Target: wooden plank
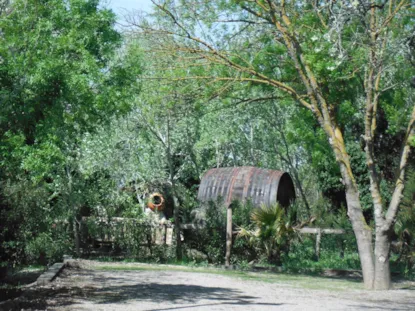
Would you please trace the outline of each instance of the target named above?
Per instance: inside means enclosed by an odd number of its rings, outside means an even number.
[[[345,234],[347,233],[346,230],[342,229],[323,229],[320,231],[324,234]]]
[[[182,229],[193,229],[197,230],[198,229],[202,229],[206,226],[202,225],[194,224],[181,224],[180,227]]]
[[[303,227],[305,228],[297,229],[295,230],[303,234],[318,234],[320,233],[325,234],[346,234],[346,230],[342,229],[327,229],[317,228]]]
[[[232,208],[230,204],[227,209],[227,219],[226,238],[226,245],[225,264],[226,266],[230,266],[230,262],[232,243]]]
[[[319,234],[320,231],[321,233],[322,234],[345,234],[347,233],[346,230],[342,229],[327,229],[315,228],[305,227],[300,229],[296,229],[294,230],[302,234]],[[233,235],[236,235],[240,232],[238,231],[233,231]]]

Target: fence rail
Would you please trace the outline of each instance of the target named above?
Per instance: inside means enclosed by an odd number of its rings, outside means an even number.
[[[119,231],[117,234],[123,236],[128,230],[127,223],[137,224],[137,226],[142,226],[150,230],[151,239],[146,243],[163,244],[171,245],[172,243],[174,226],[172,223],[168,222],[158,224],[154,223],[139,223],[142,221],[134,218],[113,217],[111,218],[99,217],[82,217],[82,223],[87,223],[92,221],[100,227],[93,235],[94,240],[99,243],[112,243],[116,241],[115,234],[109,230],[105,230],[106,226],[116,224]],[[301,228],[293,229],[300,234],[315,234],[316,236],[315,253],[317,258],[319,258],[321,245],[321,238],[323,234],[336,234],[334,235],[349,234],[346,230],[342,229],[326,228],[320,228],[305,227]],[[186,223],[179,226],[183,230],[200,230],[205,228],[205,225],[201,224]],[[227,241],[228,257],[230,257],[230,251],[232,247],[230,244],[231,239],[227,236]],[[229,231],[231,235],[237,235],[240,231]],[[98,225],[105,224],[102,228]]]

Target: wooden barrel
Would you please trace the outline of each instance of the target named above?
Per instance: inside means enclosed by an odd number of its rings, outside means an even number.
[[[271,205],[277,202],[286,208],[291,202],[295,200],[295,190],[293,182],[289,174],[285,172],[274,170],[264,169],[253,167],[234,167],[232,168],[220,168],[212,169],[206,172],[201,181],[198,193],[198,200],[203,201],[215,200],[219,197],[222,197],[226,206],[236,199],[242,201],[250,198],[254,206]]]

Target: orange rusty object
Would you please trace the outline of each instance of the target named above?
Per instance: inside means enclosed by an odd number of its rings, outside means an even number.
[[[203,177],[199,188],[198,197],[199,201],[205,201],[214,200],[219,197],[222,197],[227,207],[234,199],[244,201],[249,198],[255,207],[263,204],[267,205],[271,205],[277,202],[286,208],[295,198],[295,190],[293,182],[289,174],[285,172],[246,166],[244,167],[218,168],[207,171]]]
[[[164,207],[165,200],[161,193],[154,193],[150,195],[147,205],[151,210],[156,211],[161,211],[165,208]]]

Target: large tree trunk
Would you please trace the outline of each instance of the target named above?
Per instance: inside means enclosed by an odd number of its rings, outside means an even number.
[[[372,238],[372,230],[367,224],[363,214],[358,188],[353,175],[349,159],[340,130],[336,129],[335,133],[332,137],[335,147],[333,148],[336,155],[336,159],[340,166],[343,182],[345,186],[347,207],[348,214],[356,238],[363,277],[364,285],[366,289],[373,289],[375,274],[374,258]]]
[[[348,206],[348,215],[352,224],[353,230],[356,237],[358,249],[359,256],[361,264],[364,284],[365,288],[369,289],[373,289],[373,283],[375,275],[374,258],[373,253],[372,236],[372,232],[371,228],[367,225],[363,215],[362,210],[360,206],[360,202],[358,193],[350,190],[346,192],[346,198]]]
[[[374,289],[379,290],[385,290],[390,289],[391,285],[390,266],[389,253],[390,255],[390,233],[380,230],[376,232],[375,253],[375,270]]]

